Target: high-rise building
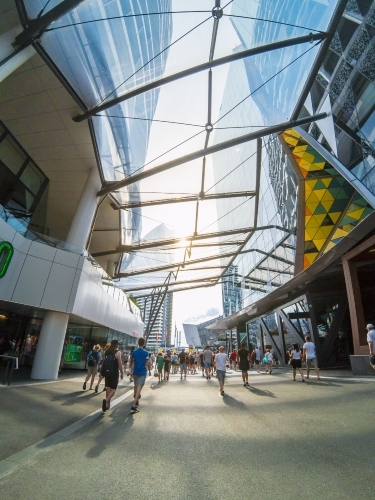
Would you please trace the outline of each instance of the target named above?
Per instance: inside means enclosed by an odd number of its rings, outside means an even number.
[[[228,316],[238,311],[243,308],[242,299],[242,290],[240,286],[238,286],[240,283],[240,278],[238,274],[238,266],[231,265],[227,270],[223,276],[222,290],[223,312],[224,317]]]
[[[147,342],[147,347],[166,347],[171,345],[172,331],[173,293],[167,293],[162,304],[159,306],[160,298],[150,296],[146,297],[139,297],[135,299],[140,308],[142,317],[144,324],[144,334],[148,333]]]

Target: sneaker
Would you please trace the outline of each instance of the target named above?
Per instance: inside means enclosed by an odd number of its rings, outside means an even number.
[[[246,386],[249,387],[249,384],[250,383],[246,382]]]
[[[83,385],[83,390],[86,390],[86,382],[84,382]]]
[[[220,393],[221,396],[224,396],[225,394],[225,393],[223,389]]]
[[[272,370],[268,373],[272,374]]]
[[[106,387],[104,387],[102,391],[102,392],[106,391]]]
[[[302,379],[302,382],[305,382],[305,379]]]
[[[131,413],[135,413],[139,412],[139,411],[138,407],[133,405],[131,408]]]
[[[246,383],[244,383],[243,386],[246,387]]]
[[[98,387],[100,386],[96,385],[94,391],[95,389],[95,393],[98,393]]]
[[[106,399],[103,399],[102,404],[102,409],[103,413],[105,413],[107,409]]]

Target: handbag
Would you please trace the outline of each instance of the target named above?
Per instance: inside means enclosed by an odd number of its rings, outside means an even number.
[[[158,371],[156,368],[154,371],[154,377],[158,377]]]

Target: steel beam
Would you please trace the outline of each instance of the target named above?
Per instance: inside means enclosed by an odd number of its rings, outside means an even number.
[[[201,288],[205,288],[215,286],[218,284],[226,283],[224,282],[218,282],[220,283],[203,284],[190,287],[185,287],[173,290],[173,292],[171,291],[170,293],[175,293],[179,292],[184,291]],[[150,295],[141,295],[134,298],[143,298],[148,296]]]
[[[179,238],[174,238],[166,240],[158,240],[137,244],[139,245],[124,245],[120,246],[116,249],[103,252],[93,253],[91,257],[97,257],[116,254],[119,253],[129,253],[151,248],[154,248],[171,245],[175,245],[181,243],[181,240],[192,241],[192,240],[196,241],[228,236],[247,233],[254,228],[242,228],[239,229],[196,235]]]
[[[162,271],[170,269],[208,262],[212,260],[216,260],[228,258],[242,254],[254,252],[260,253],[266,256],[285,263],[290,265],[294,265],[294,262],[289,261],[286,259],[268,253],[259,249],[249,249],[236,252],[225,253],[188,261],[184,261],[151,268],[147,268],[140,270],[131,271],[127,273],[118,273],[117,278],[126,278],[137,275],[146,274]],[[203,266],[202,270],[206,269]]]
[[[194,240],[195,241],[203,240],[220,237],[230,236],[238,234],[245,234],[250,232],[259,231],[275,228],[294,235],[294,230],[289,230],[280,226],[274,225],[269,225],[267,226],[262,226],[255,229],[253,228],[245,228],[204,234],[178,238],[174,238],[169,240],[158,240],[137,244],[139,245],[123,245],[115,249],[91,254],[93,258],[110,255],[114,255],[120,253],[130,253],[151,248],[156,248],[164,246],[175,245],[181,243],[181,240],[185,240],[189,242]],[[217,246],[221,246],[219,242]],[[235,242],[236,245],[239,242]]]
[[[31,44],[34,40],[40,36],[48,26],[78,6],[83,0],[63,0],[49,11],[45,14],[38,18],[28,21],[28,27],[22,32],[15,37],[15,41],[13,45],[16,47],[25,47]]]
[[[259,266],[255,269],[252,270],[254,270],[259,269],[257,270],[273,272],[279,274],[288,274],[294,276],[294,273],[290,272],[291,271],[281,270],[274,269]]]
[[[169,282],[168,286],[171,287],[173,286],[185,284],[205,282],[216,281],[216,277],[211,277],[213,278],[206,278],[191,280],[187,280],[175,282]],[[157,285],[154,284],[154,285],[142,287],[134,288],[123,288],[122,290],[126,293],[141,291],[149,289],[155,289]],[[160,285],[160,287],[162,286],[164,285]]]
[[[204,71],[248,57],[271,51],[304,43],[308,43],[314,41],[324,40],[328,35],[327,33],[311,33],[308,35],[275,42],[236,53],[192,67],[169,76],[157,80],[144,85],[105,102],[80,115],[73,118],[73,121],[80,122],[88,118],[124,101],[135,97],[150,90],[160,87],[164,85],[186,77]]]
[[[221,193],[206,195],[198,195],[175,198],[163,199],[141,202],[143,201],[135,202],[131,202],[121,205],[113,205],[114,210],[125,209],[129,209],[157,205],[197,201],[198,198],[200,202],[201,201],[207,201],[220,199],[225,198],[248,197],[254,197],[256,193],[253,191],[245,191],[241,192],[237,192]]]
[[[106,183],[104,188],[97,195],[102,196],[139,181],[170,169],[197,159],[244,143],[266,136],[299,126],[323,119],[327,117],[327,113],[319,113],[319,114],[302,118],[292,121],[286,122],[269,127],[247,134],[238,137],[194,152],[165,163],[142,172],[128,177],[121,181]]]

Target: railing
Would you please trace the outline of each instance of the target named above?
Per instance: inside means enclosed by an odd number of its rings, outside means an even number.
[[[0,355],[0,358],[2,358],[7,361],[6,369],[5,374],[3,380],[3,384],[1,385],[5,385],[6,381],[8,386],[10,385],[14,369],[18,369],[18,357],[16,357],[8,355]]]

